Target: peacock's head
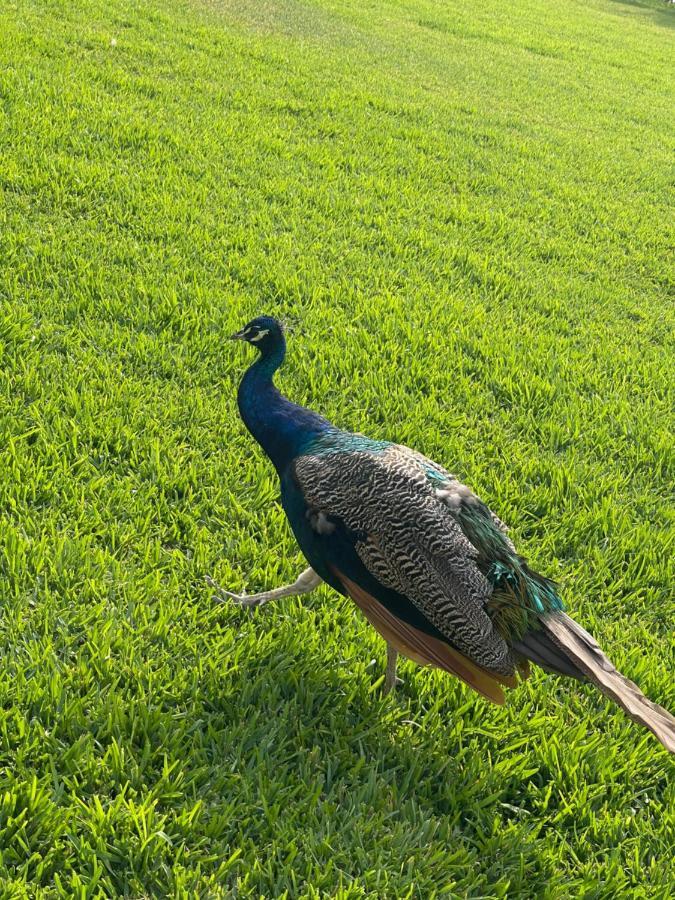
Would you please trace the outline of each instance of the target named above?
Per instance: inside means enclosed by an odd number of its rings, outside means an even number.
[[[275,349],[284,345],[283,329],[280,322],[273,317],[261,316],[252,320],[239,331],[229,337],[230,339],[247,341],[257,348],[264,355],[268,354]]]

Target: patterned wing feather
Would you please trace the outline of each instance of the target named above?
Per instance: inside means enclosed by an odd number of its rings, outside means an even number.
[[[442,466],[417,451],[402,445],[397,445],[400,450],[408,454],[420,464],[429,480],[437,489],[439,498],[444,500],[451,508],[456,509],[463,503],[469,502],[481,505],[493,524],[504,536],[508,535],[509,529],[501,519],[491,510],[483,504],[473,492]],[[504,542],[513,553],[517,552],[510,538],[504,537]]]
[[[509,675],[514,671],[514,657],[504,638],[497,632],[485,608],[493,587],[477,565],[477,552],[452,514],[451,506],[431,481],[424,465],[424,459],[402,447],[390,444],[383,451],[357,450],[325,452],[297,457],[295,464],[295,476],[311,509],[333,519],[338,518],[355,537],[356,552],[368,570],[385,586],[405,595],[451,643],[476,664],[492,672]],[[459,489],[468,490],[455,481]]]
[[[508,535],[508,529],[495,513],[470,490],[442,467],[413,450],[401,448],[417,460],[435,487],[437,497],[445,503],[463,533],[477,550],[477,565],[490,582],[493,588],[487,609],[494,626],[513,648],[529,632],[538,631],[540,627],[539,618],[542,614],[562,609],[563,605],[554,583],[530,569],[525,559],[519,555]],[[569,674],[570,666],[555,653],[557,670]]]
[[[431,665],[455,675],[487,698],[498,704],[504,703],[504,695],[501,686],[516,687],[516,676],[491,673],[478,666],[444,641],[429,635],[401,620],[365,590],[345,576],[337,572],[349,594],[370,622],[383,637],[401,653],[421,665]]]

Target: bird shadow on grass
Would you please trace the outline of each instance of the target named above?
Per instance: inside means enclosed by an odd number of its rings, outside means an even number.
[[[444,840],[464,849],[475,865],[487,847],[497,848],[480,863],[484,874],[500,875],[503,860],[537,873],[543,882],[549,876],[530,840],[526,811],[517,807],[526,798],[529,776],[520,777],[516,765],[503,772],[490,761],[498,757],[497,740],[472,733],[459,718],[454,720],[452,699],[436,702],[428,723],[411,721],[410,703],[404,691],[383,699],[375,675],[346,671],[345,663],[324,670],[311,662],[320,658],[298,653],[292,642],[281,641],[255,658],[243,657],[222,682],[222,691],[204,698],[210,733],[223,736],[218,751],[226,767],[239,773],[238,791],[246,784],[244,803],[250,809],[270,809],[281,792],[286,797],[283,817],[303,833],[324,831],[330,818],[330,828],[339,828],[341,814],[348,820],[343,827],[381,828],[383,837],[396,828],[411,837],[432,822]],[[275,843],[278,823],[252,816],[244,836],[258,846]],[[500,815],[509,827],[495,837],[494,820]],[[439,724],[439,716],[450,721],[446,732]],[[412,843],[405,851],[412,852],[421,845]],[[478,723],[480,710],[468,717]],[[215,784],[211,802],[218,802]]]

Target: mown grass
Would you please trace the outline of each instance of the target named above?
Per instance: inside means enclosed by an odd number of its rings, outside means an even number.
[[[278,505],[274,474],[237,419],[234,390],[248,358],[223,337],[258,312],[292,316],[297,325],[282,387],[345,427],[413,445],[460,474],[509,522],[518,545],[542,571],[562,582],[569,608],[652,698],[674,709],[672,464],[673,278],[671,185],[673,13],[657,3],[549,2],[239,2],[20,1],[0,9],[0,866],[3,896],[672,897],[675,831],[672,763],[656,742],[590,689],[538,674],[496,709],[443,675],[403,665],[405,685],[395,698],[380,699],[383,646],[350,604],[329,591],[252,614],[212,604],[203,576],[250,591],[292,579],[303,564]]]

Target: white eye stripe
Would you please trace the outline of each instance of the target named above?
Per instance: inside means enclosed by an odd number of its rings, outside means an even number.
[[[258,332],[258,334],[250,338],[251,342],[256,342],[260,340],[269,333],[269,329],[263,329]]]

